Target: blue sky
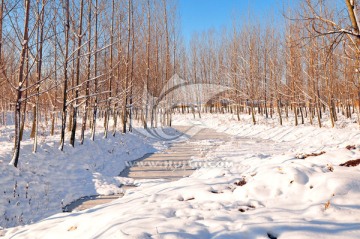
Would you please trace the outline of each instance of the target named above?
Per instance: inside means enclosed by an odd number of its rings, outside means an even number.
[[[233,16],[236,15],[238,19],[242,20],[247,18],[248,20],[249,12],[253,13],[253,17],[260,23],[267,22],[275,22],[280,19],[282,19],[283,5],[284,0],[179,0],[179,5],[181,17],[182,30],[185,40],[188,42],[192,34],[197,31],[200,32],[210,28],[221,29],[223,25],[230,27],[233,20]],[[293,0],[285,0],[286,4],[292,4]]]

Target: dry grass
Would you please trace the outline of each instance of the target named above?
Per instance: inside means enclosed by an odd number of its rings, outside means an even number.
[[[358,166],[360,163],[360,159],[355,159],[357,160],[350,160],[346,162],[339,165],[339,166],[352,167]]]
[[[233,183],[237,186],[243,186],[247,183],[245,179],[246,178],[244,178],[240,180]]]
[[[305,159],[309,157],[315,156],[319,156],[326,153],[325,151],[322,151],[318,153],[303,154],[299,154],[295,156],[296,158],[301,159]]]

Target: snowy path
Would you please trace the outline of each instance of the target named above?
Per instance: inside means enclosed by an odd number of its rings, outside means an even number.
[[[200,165],[191,165],[191,160],[195,158],[200,159],[205,158],[206,154],[221,145],[230,140],[230,135],[207,128],[203,128],[198,131],[188,140],[171,144],[171,146],[165,150],[157,153],[150,153],[133,162],[131,167],[128,167],[120,173],[120,177],[126,177],[136,181],[141,180],[155,180],[174,181],[190,176]],[[120,195],[100,196],[94,196],[84,197],[66,206],[64,211],[69,212],[86,210],[102,204],[108,203],[123,196],[125,194],[118,194]],[[191,128],[187,126],[175,126],[176,130],[185,133]],[[205,146],[203,145],[199,146],[199,142],[203,141],[212,142]],[[133,188],[133,186],[123,186],[125,191],[129,188]]]
[[[208,128],[203,128],[188,140],[183,142],[172,144],[167,150],[157,153],[149,154],[145,157],[135,162],[133,166],[126,169],[119,175],[123,177],[128,177],[136,180],[151,179],[163,179],[171,181],[179,180],[184,177],[190,176],[196,169],[190,162],[193,158],[204,158],[207,152],[214,149],[229,140],[230,136],[224,133],[220,133]],[[205,153],[203,147],[199,147],[198,143],[203,140],[211,140],[212,144],[207,147]],[[181,126],[175,128],[179,131],[186,132],[188,127],[179,127]]]

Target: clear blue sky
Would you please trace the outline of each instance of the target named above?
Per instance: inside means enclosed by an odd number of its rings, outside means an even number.
[[[233,20],[234,14],[241,21],[248,20],[249,12],[253,14],[253,18],[260,23],[271,21],[275,23],[282,19],[283,7],[285,1],[285,5],[292,4],[295,0],[220,0],[179,0],[179,5],[181,17],[182,31],[186,42],[188,42],[194,32],[200,32],[211,28],[220,29],[224,26],[230,27]]]

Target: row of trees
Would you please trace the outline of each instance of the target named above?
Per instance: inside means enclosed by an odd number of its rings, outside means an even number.
[[[359,32],[360,6],[359,1],[345,0],[335,1],[305,0],[300,2],[297,10],[290,10],[285,13],[284,32],[279,31],[281,26],[249,24],[243,21],[241,25],[235,19],[231,29],[224,29],[221,33],[210,30],[194,36],[191,41],[187,63],[183,73],[185,79],[191,79],[195,82],[203,82],[230,86],[234,90],[221,96],[231,101],[234,109],[237,113],[248,108],[248,113],[252,115],[253,123],[256,123],[255,111],[267,117],[277,114],[281,125],[284,117],[289,118],[289,112],[293,112],[295,125],[305,122],[306,117],[312,125],[316,123],[321,127],[323,116],[325,112],[329,115],[333,128],[338,118],[337,113],[341,112],[349,118],[355,111],[359,118],[360,87],[360,36]]]
[[[37,149],[38,127],[42,114],[51,121],[51,134],[55,133],[57,117],[61,119],[60,138],[60,150],[64,149],[65,135],[69,129],[70,144],[75,147],[75,136],[78,127],[81,132],[80,144],[84,143],[84,133],[87,128],[91,128],[91,140],[95,139],[97,116],[104,116],[104,134],[106,138],[109,131],[115,136],[118,119],[122,119],[122,131],[132,130],[133,110],[142,109],[144,99],[150,99],[150,97],[143,97],[144,93],[154,96],[160,93],[161,87],[178,68],[177,57],[180,48],[177,9],[175,1],[157,0],[143,0],[139,1],[127,0],[53,0],[39,0],[11,1],[1,0],[0,23],[0,65],[1,69],[0,84],[0,102],[3,114],[2,118],[3,124],[6,118],[5,112],[14,111],[15,137],[14,151],[11,163],[17,168],[25,121],[32,120],[32,131],[31,136],[34,140],[34,153]],[[145,123],[149,115],[147,110],[140,110]],[[109,128],[109,117],[113,118],[113,128]],[[31,112],[32,119],[29,118],[27,112]]]
[[[221,95],[227,99],[226,105],[239,116],[240,112],[246,110],[252,117],[254,125],[256,121],[255,114],[262,114],[266,117],[278,116],[280,125],[293,111],[296,126],[308,120],[312,124],[316,123],[321,127],[324,113],[328,114],[334,127],[339,111],[350,118],[355,111],[359,114],[360,88],[360,32],[360,4],[358,0],[301,0],[297,10],[290,10],[285,13],[284,28],[277,26],[253,24],[250,18],[245,21],[234,21],[231,27],[220,32],[213,30],[195,34],[188,45],[183,43],[179,28],[179,20],[176,0],[18,0],[12,1],[0,0],[0,104],[2,113],[0,123],[5,124],[7,110],[14,113],[15,135],[14,153],[11,163],[17,168],[21,142],[26,122],[32,121],[31,137],[35,140],[33,151],[36,153],[39,123],[42,117],[51,124],[50,134],[55,135],[59,119],[60,150],[64,150],[65,136],[68,132],[71,146],[75,146],[75,134],[80,131],[80,144],[84,142],[86,128],[91,129],[91,139],[95,140],[98,117],[102,117],[104,122],[104,136],[115,135],[120,125],[123,133],[131,129],[134,116],[141,119],[145,127],[157,125],[157,111],[163,112],[162,122],[171,124],[172,102],[171,96],[164,94],[164,87],[176,72],[188,83],[203,84],[189,101],[206,111],[211,103],[204,95],[209,93],[205,85],[221,85],[232,89]],[[159,97],[169,102],[166,109],[157,108]]]

